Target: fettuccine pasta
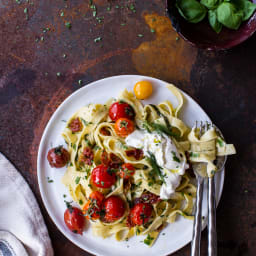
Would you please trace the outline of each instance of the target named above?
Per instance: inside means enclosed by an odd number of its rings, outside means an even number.
[[[190,164],[194,162],[206,162],[209,176],[216,172],[216,166],[212,163],[217,156],[235,153],[234,146],[225,143],[217,134],[214,129],[209,131],[199,138],[196,129],[190,129],[179,117],[179,112],[183,105],[183,97],[180,91],[173,85],[166,86],[177,99],[179,105],[174,107],[170,101],[164,101],[156,105],[151,104],[143,106],[141,102],[130,92],[126,90],[120,93],[118,99],[111,99],[104,104],[90,104],[80,109],[67,121],[67,125],[62,134],[70,154],[70,161],[62,181],[68,189],[72,198],[81,208],[84,214],[91,223],[94,234],[105,238],[113,235],[118,241],[126,240],[135,235],[142,235],[146,236],[144,243],[152,247],[160,232],[167,224],[175,221],[179,215],[192,221],[193,203],[196,193],[196,188],[193,182]],[[128,118],[120,120],[112,120],[110,113],[114,103],[118,109],[119,104],[125,106],[125,114]]]

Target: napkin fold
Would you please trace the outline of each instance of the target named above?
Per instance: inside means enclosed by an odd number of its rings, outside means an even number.
[[[53,256],[53,251],[47,229],[38,205],[33,193],[24,179],[10,162],[0,153],[0,256]]]

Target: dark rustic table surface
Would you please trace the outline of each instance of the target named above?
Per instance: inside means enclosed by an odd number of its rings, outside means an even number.
[[[37,181],[37,170],[36,166],[38,146],[46,124],[60,103],[73,92],[90,82],[110,76],[126,74],[139,74],[155,77],[175,84],[190,95],[199,103],[225,135],[227,141],[235,144],[238,154],[229,158],[226,167],[226,178],[222,198],[217,211],[218,249],[220,256],[228,256],[255,255],[256,247],[256,173],[255,164],[256,154],[255,125],[256,73],[255,56],[256,35],[252,36],[249,40],[232,50],[221,52],[209,52],[193,48],[177,36],[171,26],[170,21],[166,18],[164,0],[124,0],[114,1],[94,0],[95,7],[87,0],[0,0],[0,151],[7,156],[23,175],[35,194],[41,209],[51,237],[55,255],[90,255],[77,247],[64,237],[51,220],[42,202]],[[202,255],[207,255],[207,234],[205,230],[202,235]],[[172,255],[181,256],[190,256],[190,246],[188,245]]]

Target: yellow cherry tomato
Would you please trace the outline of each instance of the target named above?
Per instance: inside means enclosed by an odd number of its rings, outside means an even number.
[[[140,81],[136,83],[134,87],[134,91],[136,98],[140,99],[142,100],[150,97],[152,93],[153,89],[152,84],[148,81]]]

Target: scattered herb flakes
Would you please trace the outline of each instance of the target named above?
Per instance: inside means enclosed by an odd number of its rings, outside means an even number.
[[[155,33],[155,29],[151,28],[150,32],[151,31],[153,33]]]
[[[248,193],[248,190],[244,190],[244,193]]]
[[[80,198],[79,203],[81,206],[83,203],[83,202]]]
[[[94,39],[95,44],[96,43],[101,41],[103,39],[100,37],[98,37]]]
[[[18,4],[21,4],[21,0],[16,0],[17,5]]]
[[[222,147],[224,146],[224,143],[222,139],[218,138],[217,137],[217,142],[221,148]]]
[[[99,22],[97,23],[102,23],[104,21],[104,17],[96,17],[96,20]]]
[[[28,18],[28,8],[24,8],[24,12],[26,16],[26,20],[28,20],[29,16]]]
[[[64,15],[64,11],[61,11],[60,16],[63,17]]]
[[[177,38],[174,40],[178,41],[179,39],[179,37],[175,37]]]
[[[71,22],[65,22],[65,26],[69,29],[71,29],[72,25]]]
[[[65,58],[68,56],[65,54],[63,54],[62,57]]]
[[[54,181],[48,177],[47,178],[47,182],[49,183],[53,183]]]
[[[61,75],[61,72],[57,72],[56,75],[58,77],[62,76]]]
[[[107,9],[107,11],[111,11],[111,6],[108,6]]]
[[[195,158],[200,156],[200,154],[198,153],[190,152],[189,156]]]
[[[144,35],[142,34],[138,34],[138,37],[142,38]]]
[[[114,7],[117,9],[119,9],[119,6],[117,5]]]
[[[93,12],[93,17],[96,17],[97,15],[97,11],[95,9]]]
[[[40,41],[44,41],[44,37],[42,35],[40,38]]]
[[[126,26],[126,23],[122,23],[119,25],[123,26]]]
[[[68,196],[65,194],[63,194],[63,197],[66,198]]]
[[[129,8],[132,12],[136,13],[136,9],[134,5],[135,4],[130,4]]]
[[[175,161],[179,163],[181,162],[179,158],[177,157],[175,152],[173,151],[171,152],[173,156],[173,161]]]
[[[79,184],[79,182],[81,178],[82,177],[76,177],[75,182],[77,184]]]
[[[78,80],[78,84],[81,85],[82,85],[83,80],[82,82],[82,80]]]
[[[68,121],[65,120],[61,120],[61,121],[66,123]]]
[[[147,235],[146,239],[144,239],[144,243],[148,245],[152,245],[151,244],[154,239],[155,238],[151,237],[148,233],[148,237]]]

